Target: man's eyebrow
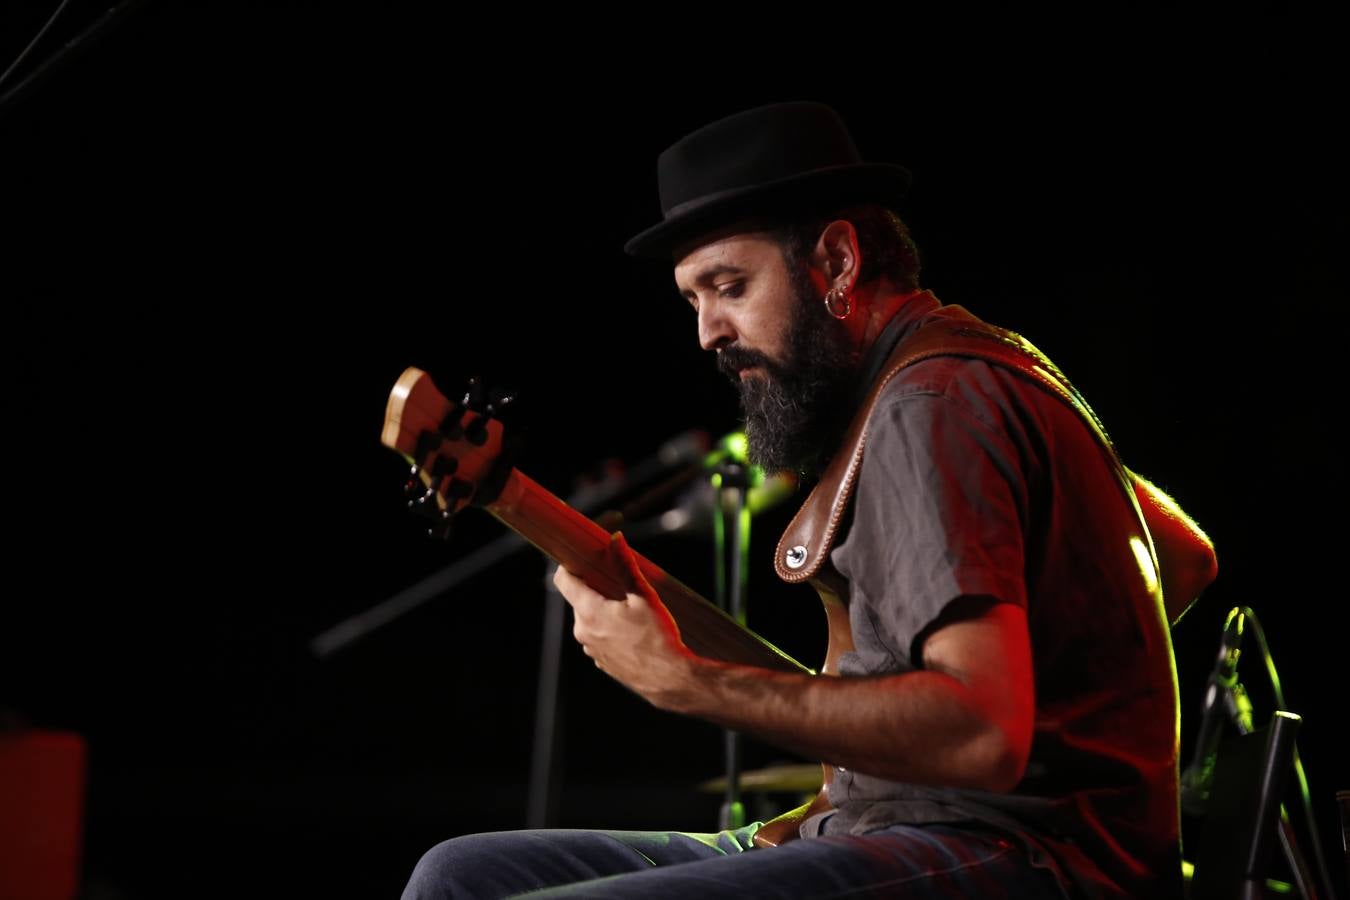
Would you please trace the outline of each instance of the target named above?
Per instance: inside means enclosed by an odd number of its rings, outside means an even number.
[[[723,263],[719,263],[702,270],[693,280],[693,286],[698,287],[709,285],[716,276],[727,274],[745,274],[747,270],[739,267]],[[692,298],[692,291],[685,289],[680,291],[681,297]]]

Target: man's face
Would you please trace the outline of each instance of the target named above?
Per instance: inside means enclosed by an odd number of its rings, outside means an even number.
[[[674,269],[678,289],[697,311],[699,344],[718,353],[718,366],[738,388],[744,414],[751,461],[770,470],[817,468],[832,449],[846,420],[856,359],[843,327],[823,310],[823,285],[807,264],[789,265],[778,243],[765,232],[748,232],[719,237],[695,248],[681,258]]]

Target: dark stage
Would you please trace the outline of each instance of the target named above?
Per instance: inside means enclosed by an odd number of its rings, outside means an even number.
[[[378,443],[387,393],[406,365],[426,369],[447,389],[475,374],[520,393],[521,469],[561,495],[614,460],[632,464],[690,428],[718,437],[736,428],[735,395],[695,340],[695,320],[664,266],[625,257],[623,240],[656,220],[655,156],[677,137],[717,116],[777,99],[822,99],[841,111],[866,159],[903,162],[916,176],[905,217],[925,258],[923,281],[943,299],[1026,335],[1060,364],[1102,415],[1127,464],[1171,492],[1215,540],[1221,577],[1174,630],[1187,755],[1225,614],[1249,605],[1267,631],[1289,708],[1305,717],[1299,742],[1331,867],[1344,879],[1334,792],[1350,788],[1345,726],[1345,455],[1339,440],[1345,326],[1346,150],[1335,126],[1345,72],[1319,43],[1323,29],[1243,23],[1224,47],[1148,22],[1127,51],[1097,45],[906,48],[896,39],[839,52],[837,37],[795,46],[704,30],[660,45],[642,29],[601,39],[540,21],[467,24],[446,11],[240,5],[214,11],[150,0],[0,109],[8,437],[4,470],[8,578],[0,627],[0,707],[38,727],[80,732],[90,749],[83,875],[88,899],[185,896],[395,896],[421,852],[444,836],[523,825],[542,617],[543,558],[523,551],[323,661],[308,650],[313,636],[488,545],[504,529],[476,510],[461,516],[451,543],[433,543],[403,507],[404,463]],[[597,672],[570,641],[564,652],[562,825],[713,830],[719,798],[696,787],[721,771],[719,730],[659,713]],[[769,552],[795,507],[789,501],[754,520],[750,625],[811,666],[824,654],[825,627],[813,592],[776,582]],[[710,592],[712,550],[704,534],[633,543],[691,586]],[[0,66],[14,58],[56,4],[20,10],[0,30]],[[108,6],[75,3],[10,87]],[[1262,722],[1275,705],[1254,649],[1239,669]],[[800,760],[751,741],[747,768]],[[847,42],[877,40],[855,21]]]

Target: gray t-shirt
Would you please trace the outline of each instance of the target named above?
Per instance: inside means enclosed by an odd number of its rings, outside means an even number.
[[[802,835],[862,833],[900,823],[974,821],[1014,834],[1095,893],[1166,896],[1180,891],[1179,820],[1176,798],[1177,696],[1168,629],[1139,522],[1104,452],[1074,409],[1018,372],[978,360],[941,356],[911,365],[890,381],[874,408],[849,525],[829,558],[845,580],[854,648],[838,661],[841,676],[905,673],[923,665],[915,641],[952,600],[976,595],[1026,608],[1036,684],[1036,720],[1032,751],[1024,780],[1009,794],[904,784],[858,772],[837,770],[829,788],[834,811],[804,822]],[[906,333],[943,312],[932,299],[905,307]]]

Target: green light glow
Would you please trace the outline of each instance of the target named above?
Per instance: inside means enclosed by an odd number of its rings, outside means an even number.
[[[1294,885],[1274,879],[1266,879],[1266,893],[1271,894],[1292,894],[1294,890]],[[1191,861],[1182,860],[1182,868],[1183,880],[1188,883],[1194,879],[1194,865]]]
[[[748,442],[744,432],[733,432],[725,437],[722,441],[722,449],[726,450],[737,462],[743,463],[747,460]]]

